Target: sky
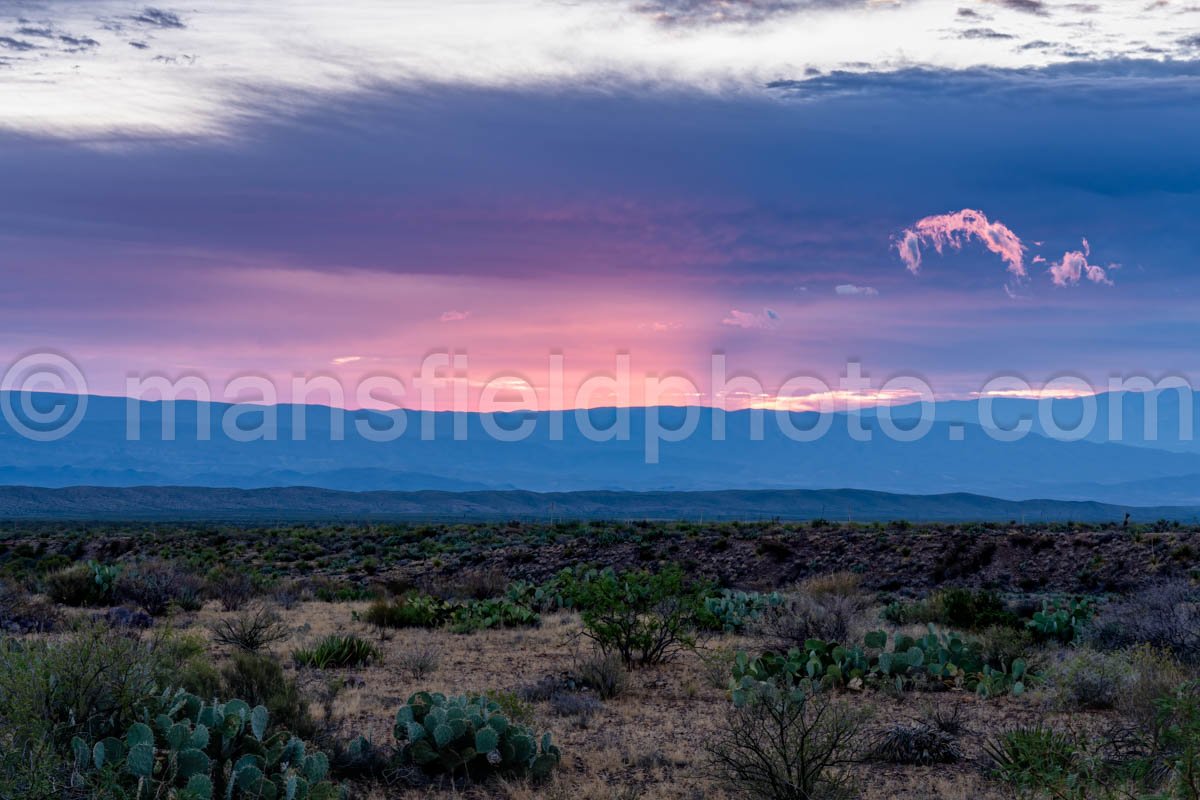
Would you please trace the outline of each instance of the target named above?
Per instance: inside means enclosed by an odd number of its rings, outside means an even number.
[[[611,393],[575,393],[586,377],[613,372],[625,353],[635,376],[687,376],[699,389],[658,398],[665,402],[720,402],[709,381],[712,354],[724,354],[729,372],[756,377],[766,406],[790,377],[811,374],[834,386],[852,361],[874,380],[917,375],[941,398],[973,397],[995,375],[1018,375],[1035,387],[1067,374],[1101,389],[1112,376],[1200,376],[1200,147],[1200,5],[1190,0],[894,0],[687,0],[231,2],[195,0],[185,5],[7,0],[0,16],[0,365],[37,353],[61,353],[79,366],[90,393],[123,395],[130,375],[201,376],[219,384],[252,373],[271,377],[286,400],[291,376],[331,376],[348,384],[385,373],[409,385],[428,354],[453,350],[468,356],[469,405],[485,382],[528,383],[537,407],[611,404]],[[568,391],[557,401],[549,391],[551,355],[561,354]],[[650,402],[639,380],[627,402]]]

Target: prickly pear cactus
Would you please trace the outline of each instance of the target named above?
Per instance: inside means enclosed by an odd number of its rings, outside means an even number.
[[[252,709],[241,700],[209,704],[192,695],[180,692],[161,697],[161,712],[152,721],[133,723],[122,739],[108,738],[90,745],[77,737],[71,742],[75,757],[75,783],[82,787],[95,780],[115,781],[136,798],[174,797],[183,800],[333,800],[341,795],[326,779],[328,760],[322,752],[307,753],[304,742],[283,730],[268,736],[269,714],[262,705]]]
[[[538,741],[530,730],[507,719],[501,712],[500,705],[483,697],[448,697],[440,693],[417,692],[397,712],[394,734],[402,746],[402,755],[409,762],[427,771],[480,777],[489,774],[528,775],[536,779],[544,777],[559,763],[561,753],[547,732]]]

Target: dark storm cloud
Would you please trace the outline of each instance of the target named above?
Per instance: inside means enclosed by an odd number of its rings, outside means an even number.
[[[178,14],[168,11],[152,7],[146,7],[143,11],[131,18],[135,21],[144,24],[162,28],[171,28],[180,29],[186,26]]]
[[[480,274],[548,274],[605,268],[616,274],[644,269],[739,270],[739,280],[757,280],[810,263],[867,268],[887,252],[889,234],[922,215],[966,207],[981,207],[1039,241],[1063,230],[1099,237],[1098,227],[1126,230],[1130,238],[1145,224],[1162,226],[1200,213],[1200,158],[1189,135],[1200,126],[1200,65],[1112,63],[1103,68],[956,72],[910,71],[894,75],[830,75],[782,85],[779,98],[733,99],[678,93],[509,92],[444,88],[428,93],[379,91],[256,123],[237,146],[116,148],[112,151],[0,146],[0,168],[11,191],[0,199],[0,233],[83,243],[99,233],[136,231],[148,247],[236,253],[319,269],[358,268]],[[70,173],[75,191],[51,191],[48,175]],[[853,281],[885,288],[887,271],[862,275]],[[1111,258],[1131,264],[1138,259],[1128,240]],[[282,109],[299,107],[287,96],[260,99]],[[1118,202],[1080,205],[1080,197],[1122,199]],[[787,103],[785,89],[804,94],[805,103]],[[312,160],[314,151],[337,156]],[[1194,242],[1179,253],[1196,255]]]
[[[41,38],[54,38],[54,31],[48,26],[42,27],[36,27],[28,25],[24,25],[15,32],[19,35],[36,37]]]
[[[989,0],[996,4],[1010,9],[1038,15],[1046,15],[1048,12],[1046,7],[1046,3],[1041,0]]]
[[[75,51],[84,50],[100,46],[98,41],[90,37],[77,37],[69,35],[58,35],[58,40],[67,45]]]
[[[37,46],[30,42],[6,36],[0,36],[0,47],[19,52],[24,52],[37,49]]]
[[[761,23],[771,18],[805,9],[859,8],[866,5],[865,0],[646,0],[635,5],[633,10],[649,16],[666,25],[698,25],[732,23]]]
[[[997,31],[990,28],[970,28],[959,33],[959,38],[970,39],[1011,39],[1015,38],[1013,35]]]
[[[1181,95],[1200,100],[1200,61],[1170,61],[1118,59],[1069,62],[1041,68],[977,68],[954,70],[915,68],[886,72],[859,72],[837,71],[811,78],[771,81],[767,86],[778,91],[805,96],[849,94],[936,95],[955,97],[965,94],[995,97],[1009,95],[1061,95],[1075,102],[1086,103],[1109,99],[1150,104],[1163,101],[1163,97]]]

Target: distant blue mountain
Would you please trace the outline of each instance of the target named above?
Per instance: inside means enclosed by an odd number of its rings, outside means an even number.
[[[560,415],[562,438],[552,437],[556,415],[545,413],[480,414],[351,412],[320,406],[259,407],[239,415],[236,428],[222,429],[230,404],[138,402],[136,438],[127,437],[127,400],[92,395],[79,427],[58,441],[30,441],[0,419],[0,484],[39,486],[203,486],[250,489],[274,486],[305,486],[336,490],[451,491],[520,489],[539,492],[612,490],[665,491],[858,488],[909,494],[968,492],[1008,499],[1053,498],[1144,505],[1192,504],[1200,495],[1200,452],[1192,442],[1169,436],[1155,443],[1138,438],[1135,446],[1094,441],[1061,442],[1034,433],[1016,442],[994,441],[971,415],[973,403],[939,403],[930,433],[914,442],[900,442],[884,436],[873,411],[856,419],[834,414],[827,434],[813,442],[794,442],[782,433],[773,412],[762,414],[763,439],[752,436],[758,412],[722,412],[706,408],[596,409],[581,414],[586,423],[603,431],[627,415],[629,436],[591,442],[573,411]],[[691,415],[697,420],[697,430],[683,441],[662,443],[658,463],[647,463],[646,430],[656,422],[675,429]],[[1038,405],[1005,399],[996,403],[996,418],[1003,428]],[[27,398],[0,397],[11,408],[28,399],[35,409],[80,401],[72,396],[34,395]],[[1128,396],[1123,417],[1126,431],[1141,431],[1142,396]],[[513,430],[523,423],[533,424],[533,433],[519,442],[496,441],[485,426]],[[278,422],[274,440],[236,441],[274,414]],[[406,430],[393,441],[371,441],[370,430],[386,430],[402,419]],[[820,422],[816,413],[785,414],[788,423],[804,430]],[[1069,423],[1074,401],[1055,401],[1051,409],[1062,425]],[[176,414],[175,440],[164,440],[161,431],[164,411]],[[852,423],[870,429],[871,441],[856,441],[849,431]],[[904,426],[916,409],[894,408],[892,417]],[[305,438],[299,439],[294,418],[305,417]],[[725,440],[713,440],[713,424],[725,428]],[[339,424],[345,429],[344,441],[330,436]],[[461,442],[453,438],[456,427],[466,435]],[[205,412],[210,424],[197,426]]]
[[[1044,418],[1060,430],[1074,431],[1087,416],[1086,408],[1091,405],[1095,410],[1095,423],[1087,428],[1086,441],[1123,444],[1186,452],[1200,453],[1200,404],[1188,394],[1173,390],[1151,392],[1123,392],[1103,393],[1091,398],[1060,398],[1041,401],[1023,398],[993,398],[989,417],[983,421],[980,401],[943,401],[936,404],[937,420],[944,422],[960,422],[981,425],[990,420],[1000,429],[1010,430],[1022,419],[1029,421],[1032,433],[1047,434]],[[918,404],[895,407],[891,412],[897,420],[916,418],[921,412]],[[1149,438],[1146,429],[1147,416],[1152,422]],[[874,410],[863,412],[873,416]]]

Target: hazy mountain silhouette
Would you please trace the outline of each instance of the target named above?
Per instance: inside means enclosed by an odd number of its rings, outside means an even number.
[[[856,419],[834,414],[827,434],[812,442],[796,442],[783,435],[774,412],[723,412],[705,408],[598,409],[561,414],[562,440],[552,438],[555,415],[544,413],[481,414],[348,412],[321,406],[256,407],[233,420],[230,404],[138,402],[137,438],[127,437],[126,399],[92,396],[80,426],[59,441],[29,441],[0,420],[0,484],[40,486],[95,485],[99,486],[186,485],[240,488],[292,485],[344,490],[426,490],[519,489],[531,491],[789,489],[859,488],[911,494],[970,492],[1011,499],[1062,498],[1164,505],[1193,502],[1200,475],[1200,451],[1179,437],[1127,445],[1089,441],[1065,442],[1031,434],[1016,442],[996,441],[970,419],[973,403],[941,403],[928,436],[905,443],[885,436],[871,411]],[[693,414],[696,432],[682,441],[662,443],[658,463],[647,463],[646,424],[677,428]],[[996,403],[996,419],[1006,428],[1018,413],[1036,412],[1037,403],[1005,400]],[[522,441],[497,441],[484,427],[489,423],[511,431],[524,422],[533,422],[534,432]],[[588,425],[606,431],[623,415],[628,416],[628,436],[593,442],[586,434]],[[1140,431],[1145,398],[1130,396],[1125,404],[1124,428]],[[236,441],[274,414],[278,421],[275,440]],[[14,400],[30,399],[36,408],[80,400],[71,396],[35,395],[28,398],[1,397],[12,409]],[[406,429],[392,442],[371,441],[370,430],[384,430],[402,419]],[[783,414],[788,423],[805,430],[820,422],[816,413]],[[174,440],[162,438],[162,416],[173,409],[176,420]],[[1055,401],[1051,409],[1065,425],[1075,401]],[[892,411],[899,425],[911,425],[913,406]],[[850,428],[860,424],[870,430],[870,441],[856,441]],[[724,440],[713,440],[713,423],[725,428]],[[297,414],[304,417],[304,439],[298,436]],[[763,439],[751,435],[761,417]],[[462,442],[453,439],[456,426],[466,435]],[[344,440],[330,435],[341,424]]]
[[[407,519],[647,519],[662,518],[704,520],[731,519],[826,519],[846,521],[898,520],[931,521],[1009,520],[1033,523],[1055,521],[1120,522],[1128,515],[1136,522],[1176,519],[1191,522],[1200,518],[1200,508],[1129,508],[1101,503],[1046,500],[1009,501],[962,493],[916,496],[856,490],[777,490],[694,492],[605,492],[537,493],[522,491],[449,492],[341,492],[308,487],[288,487],[252,490],[196,487],[86,487],[56,488],[0,486],[0,519],[106,520],[207,520],[240,521]]]

